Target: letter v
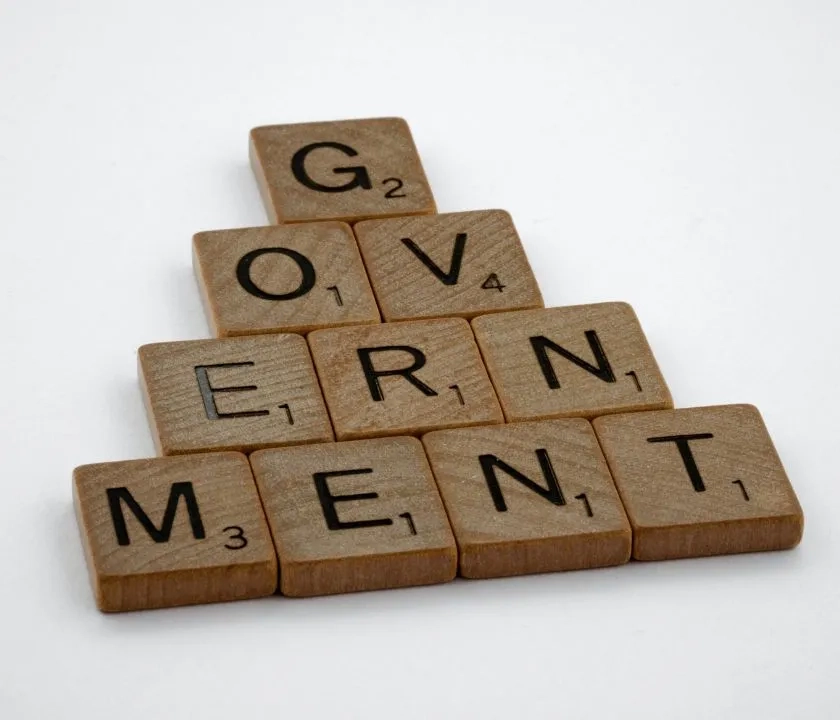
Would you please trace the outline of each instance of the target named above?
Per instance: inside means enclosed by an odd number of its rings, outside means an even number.
[[[457,284],[462,262],[464,250],[467,238],[467,233],[458,233],[455,239],[455,243],[451,258],[449,271],[445,273],[411,238],[404,238],[400,241],[445,285],[453,285]]]

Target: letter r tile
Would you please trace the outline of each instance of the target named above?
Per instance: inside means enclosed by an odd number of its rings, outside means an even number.
[[[631,529],[590,422],[582,419],[565,419],[438,431],[424,435],[423,441],[459,547],[460,574],[469,578],[485,578],[618,565],[628,561],[631,550]]]
[[[317,330],[307,336],[338,440],[345,440],[392,435],[415,435],[435,429],[503,422],[503,416],[467,322],[458,318]]]
[[[271,222],[292,223],[319,220],[341,220],[351,222],[367,218],[435,213],[435,204],[417,150],[406,122],[399,118],[368,119],[267,126],[255,128],[251,131],[250,155],[252,164]]]
[[[567,417],[591,418],[611,413],[673,408],[671,395],[633,309],[626,302],[605,303],[500,313],[477,317],[472,322],[476,338],[508,422]]]
[[[76,513],[97,605],[103,611],[114,612],[254,598],[273,594],[277,585],[277,565],[274,549],[248,462],[244,455],[230,452],[95,464],[77,467],[73,474],[73,490]]]
[[[456,574],[457,556],[455,542],[421,444],[416,438],[396,437],[260,451],[250,457],[280,562],[280,587],[282,594],[299,597],[450,582]]]
[[[225,450],[249,451],[266,447],[329,441],[333,439],[332,430],[305,340],[301,335],[277,334],[214,340],[204,340],[151,344],[139,348],[139,371],[148,413],[158,452],[163,455]]]

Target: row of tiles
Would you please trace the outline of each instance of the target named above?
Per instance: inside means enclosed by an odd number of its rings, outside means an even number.
[[[231,452],[87,465],[74,471],[74,499],[97,603],[106,612],[260,597],[274,593],[278,587],[284,595],[299,597],[447,582],[455,577],[486,578],[618,565],[631,559],[652,560],[791,548],[801,540],[803,513],[758,411],[747,404],[604,416],[591,423],[578,418],[434,431],[421,438],[396,437],[261,450],[250,455]]]
[[[566,417],[590,418],[612,413],[672,408],[672,398],[633,309],[623,302],[497,313],[467,321],[457,318],[379,324],[317,330],[307,336],[284,334],[152,344],[139,348],[140,376],[158,450],[162,455],[227,450],[248,452],[267,447],[407,434],[414,435],[445,428]]]
[[[271,332],[307,332],[320,328],[350,325],[444,317],[471,317],[493,312],[544,307],[541,292],[509,213],[499,209],[359,222],[353,228],[342,222],[324,222],[199,232],[193,239],[193,264],[211,328],[217,338]]]

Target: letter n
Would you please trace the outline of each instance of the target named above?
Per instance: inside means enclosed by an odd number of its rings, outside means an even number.
[[[537,449],[535,452],[543,475],[547,485],[545,489],[530,479],[526,475],[492,454],[484,454],[479,456],[479,461],[490,493],[497,511],[505,513],[508,509],[496,475],[496,467],[527,488],[555,505],[564,506],[566,502],[547,451],[543,449]]]

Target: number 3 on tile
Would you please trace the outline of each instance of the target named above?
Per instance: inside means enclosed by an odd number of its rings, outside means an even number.
[[[486,290],[493,289],[503,292],[505,285],[501,284],[501,283],[496,273],[491,273],[484,281],[481,286],[481,288]]]
[[[239,526],[228,526],[223,529],[224,533],[230,532],[234,533],[227,538],[229,542],[225,543],[224,547],[231,550],[238,550],[248,546],[248,541],[244,533],[244,529]]]

